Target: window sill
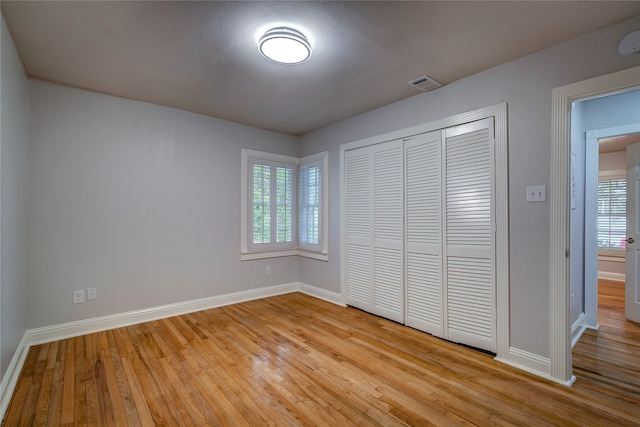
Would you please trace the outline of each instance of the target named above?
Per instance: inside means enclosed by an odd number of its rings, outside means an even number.
[[[294,256],[298,255],[298,251],[294,249],[294,250],[271,251],[265,252],[241,253],[241,261],[262,259],[273,258],[281,257]]]
[[[298,250],[298,255],[302,257],[318,260],[323,261],[328,261],[328,255],[327,253],[315,252],[311,252],[302,250]]]
[[[328,261],[328,254],[324,253],[316,252],[312,252],[300,250],[286,250],[282,251],[259,252],[251,253],[241,253],[241,261],[245,261],[263,259],[282,257],[295,256],[299,256],[312,259],[324,261]]]

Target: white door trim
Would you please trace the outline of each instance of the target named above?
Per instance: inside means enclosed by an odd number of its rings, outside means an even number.
[[[584,293],[585,298],[584,317],[581,325],[593,329],[598,329],[597,309],[598,305],[598,286],[597,282],[599,273],[597,268],[598,258],[597,244],[587,246],[587,242],[596,242],[597,226],[597,214],[598,180],[599,176],[598,169],[598,139],[612,137],[640,132],[640,123],[635,124],[596,129],[587,131],[585,137],[586,157],[585,180],[585,245],[584,252],[585,256],[584,269],[585,286]]]
[[[463,124],[491,117],[494,117],[495,135],[495,165],[496,241],[496,313],[497,317],[496,334],[496,359],[509,362],[510,356],[510,338],[509,277],[509,238],[508,195],[507,104],[503,103],[408,128],[340,145],[340,219],[341,263],[341,293],[345,304],[347,294],[345,272],[346,231],[344,214],[345,198],[343,185],[344,181],[344,152],[352,149],[397,139],[406,139],[416,135]]]
[[[569,247],[569,148],[570,114],[572,102],[627,90],[640,85],[640,67],[634,67],[625,70],[556,88],[552,92],[552,116],[551,130],[552,136],[550,214],[551,212],[550,250],[550,377],[556,381],[569,385],[576,379],[572,374],[570,317],[569,302],[569,273],[567,251]]]

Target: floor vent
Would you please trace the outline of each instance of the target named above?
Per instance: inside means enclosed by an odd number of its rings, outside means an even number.
[[[412,86],[423,92],[426,92],[437,88],[443,86],[433,79],[425,75],[414,79],[406,83]]]

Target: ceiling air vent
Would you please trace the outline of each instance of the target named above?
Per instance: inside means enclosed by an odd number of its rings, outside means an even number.
[[[433,79],[425,75],[414,79],[406,83],[412,86],[423,92],[426,92],[437,88],[443,86]]]

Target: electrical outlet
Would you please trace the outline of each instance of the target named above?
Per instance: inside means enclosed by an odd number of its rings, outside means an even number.
[[[265,275],[271,275],[271,266],[266,266]]]
[[[97,297],[97,289],[96,287],[92,287],[87,289],[87,300],[95,300]]]
[[[79,304],[84,303],[84,290],[77,290],[73,291],[73,304]]]

